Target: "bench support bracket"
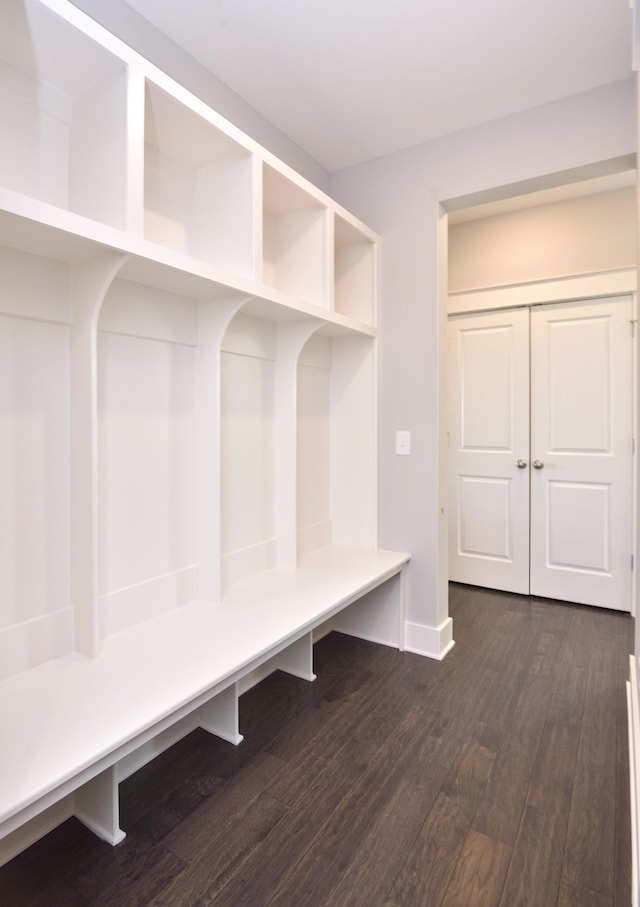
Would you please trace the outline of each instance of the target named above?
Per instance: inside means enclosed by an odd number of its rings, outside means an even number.
[[[239,730],[238,703],[238,692],[237,683],[233,683],[199,708],[199,726],[208,732],[236,745],[244,739]]]
[[[74,814],[81,822],[102,839],[115,846],[125,838],[125,833],[119,828],[119,810],[117,765],[112,765],[83,785],[75,793]]]

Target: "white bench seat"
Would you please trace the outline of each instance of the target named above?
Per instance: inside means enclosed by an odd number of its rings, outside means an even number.
[[[237,744],[240,740],[237,717],[238,682],[266,663],[313,680],[312,657],[313,631],[334,619],[336,629],[402,648],[403,601],[401,573],[409,555],[390,552],[367,552],[330,548],[311,554],[297,570],[276,569],[233,587],[220,604],[196,601],[105,639],[99,658],[90,659],[71,654],[0,682],[0,840],[0,863],[25,846],[24,826],[67,797],[62,815],[55,815],[50,827],[73,813],[112,845],[122,840],[118,810],[118,762],[189,715],[196,715],[196,724]],[[389,593],[344,609],[395,576],[398,580]]]

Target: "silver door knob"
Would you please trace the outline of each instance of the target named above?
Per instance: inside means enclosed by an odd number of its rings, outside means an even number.
[[[544,467],[544,463],[542,461],[535,459],[532,464],[534,469],[540,470]]]
[[[522,469],[524,469],[527,465],[527,461],[523,459],[518,459],[516,462],[517,468]]]

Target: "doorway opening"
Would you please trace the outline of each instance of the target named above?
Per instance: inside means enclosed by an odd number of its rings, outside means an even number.
[[[636,260],[635,243],[635,174],[632,161],[625,158],[588,171],[584,169],[565,175],[560,185],[542,187],[534,184],[505,187],[492,195],[481,194],[443,204],[441,231],[443,273],[441,351],[444,360],[448,317],[465,313],[499,311],[541,303],[582,301],[625,294],[634,310],[628,320],[635,321]],[[627,560],[629,589],[634,588],[631,580],[632,554],[635,550],[636,479],[634,462],[632,484],[627,500],[632,502]],[[632,353],[632,438],[636,437],[635,413],[636,353]],[[443,393],[442,435],[447,440],[447,400]],[[441,490],[442,500],[447,500],[448,527],[450,531],[452,514],[448,492]],[[450,465],[450,446],[445,442],[441,455],[446,463],[445,475]],[[624,609],[635,609],[631,590]],[[565,553],[572,543],[565,530]],[[526,458],[526,473],[531,473],[529,452]],[[502,586],[481,580],[477,585]],[[440,536],[446,551],[450,544]],[[601,502],[606,495],[601,482]],[[444,381],[444,363],[439,374]],[[479,491],[470,484],[466,490]],[[570,493],[563,498],[568,505]],[[552,592],[550,597],[563,597]]]

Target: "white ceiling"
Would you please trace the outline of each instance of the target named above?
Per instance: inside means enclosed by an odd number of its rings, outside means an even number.
[[[179,0],[127,0],[129,5],[174,40],[325,167],[330,172],[484,122],[626,78],[631,74],[632,18],[628,0]]]

